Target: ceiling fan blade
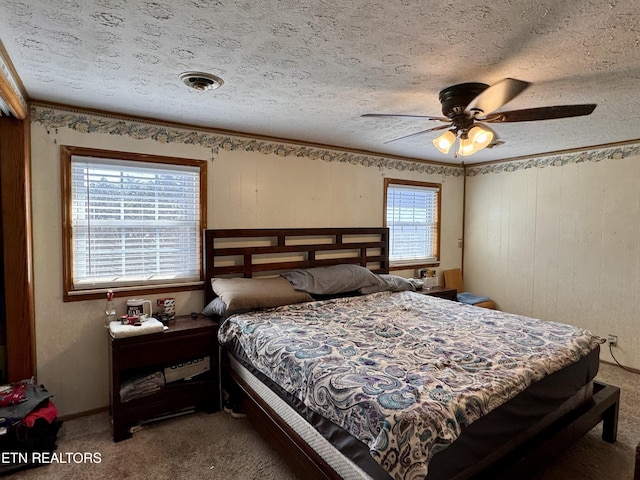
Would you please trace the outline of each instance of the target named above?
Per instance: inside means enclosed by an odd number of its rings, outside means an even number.
[[[474,98],[464,110],[471,115],[486,115],[500,108],[518,95],[528,87],[531,83],[511,78],[505,78],[492,85]]]
[[[535,121],[582,116],[591,114],[597,106],[596,104],[580,104],[576,105],[569,105],[553,106],[516,110],[494,113],[481,120],[490,123],[515,122]]]
[[[418,115],[413,115],[391,114],[363,114],[362,117],[381,117],[404,118],[411,118],[424,119],[438,121],[448,122],[452,121],[449,118],[445,117],[424,116]]]
[[[406,139],[412,137],[424,134],[429,132],[446,129],[451,128],[454,126],[450,124],[448,125],[444,125],[424,130],[411,134],[384,142],[384,144],[388,144],[394,142]]]

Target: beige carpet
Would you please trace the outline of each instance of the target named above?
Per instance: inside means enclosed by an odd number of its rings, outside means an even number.
[[[59,463],[22,471],[6,476],[9,480],[30,479],[149,479],[292,480],[296,478],[265,441],[255,433],[248,419],[236,420],[221,412],[210,415],[198,413],[147,425],[130,439],[116,444],[112,442],[109,416],[105,413],[72,420],[64,423],[58,437],[58,452],[71,458],[70,463]],[[535,476],[535,480],[566,480],[579,478],[585,480],[620,480],[632,478],[635,446],[640,440],[640,376],[626,372],[616,367],[602,364],[599,376],[599,380],[622,387],[622,395],[618,440],[614,446],[600,440],[601,428],[597,427],[552,464]],[[73,463],[73,453],[99,453],[100,463]]]

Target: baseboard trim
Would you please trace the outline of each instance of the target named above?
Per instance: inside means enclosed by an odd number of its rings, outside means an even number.
[[[604,360],[600,360],[601,363],[625,369],[633,373],[640,374],[640,369],[638,369],[631,367],[623,366],[617,363]]]
[[[109,406],[105,406],[99,408],[67,415],[59,417],[59,421],[67,421],[82,417],[104,412],[109,410]]]

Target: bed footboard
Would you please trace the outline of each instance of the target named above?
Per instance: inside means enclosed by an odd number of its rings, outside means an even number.
[[[613,444],[617,438],[617,433],[620,391],[618,387],[613,386],[594,381],[594,394],[592,398],[564,416],[532,438],[488,469],[479,477],[501,479],[523,478],[523,472],[531,474],[546,464],[601,422],[603,423],[602,439]]]
[[[602,439],[613,444],[617,437],[617,432],[620,392],[618,387],[594,382],[594,394],[592,398],[564,416],[476,476],[475,479],[504,479],[523,478],[534,473],[549,462],[564,450],[601,422],[603,423]],[[310,480],[340,479],[339,475],[284,422],[265,401],[255,394],[249,386],[233,372],[232,376],[244,394],[242,405],[257,431],[274,446],[298,476]],[[637,456],[635,480],[640,480],[640,469]],[[640,446],[637,455],[640,455]]]

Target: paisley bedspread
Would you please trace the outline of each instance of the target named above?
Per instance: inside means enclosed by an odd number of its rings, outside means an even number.
[[[432,455],[455,440],[463,428],[515,396],[535,381],[580,359],[597,346],[598,338],[579,328],[466,305],[410,292],[384,292],[363,296],[299,304],[232,316],[220,327],[219,338],[223,344],[236,338],[255,367],[309,407],[348,431],[369,446],[371,455],[393,478],[406,480],[424,478]]]

